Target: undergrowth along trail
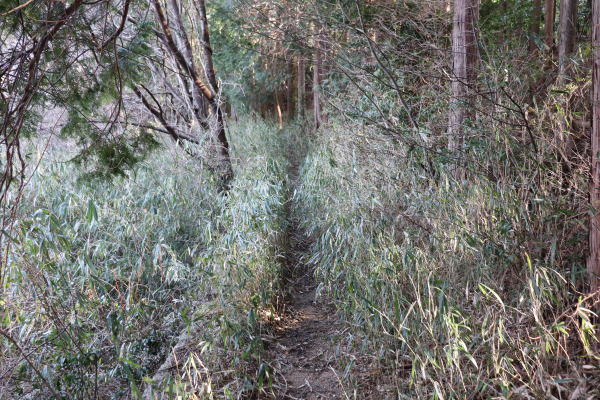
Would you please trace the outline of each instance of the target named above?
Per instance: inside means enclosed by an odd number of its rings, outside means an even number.
[[[267,389],[268,369],[262,359],[263,344],[261,339],[272,301],[280,286],[281,266],[278,256],[286,230],[285,205],[288,165],[280,134],[268,124],[247,120],[231,128],[236,177],[227,195],[218,191],[213,177],[198,165],[185,159],[175,147],[142,163],[134,176],[124,176],[109,183],[97,180],[79,182],[73,167],[60,162],[66,144],[58,141],[53,154],[44,160],[21,201],[7,269],[6,285],[0,305],[1,328],[15,341],[0,340],[0,400],[53,397],[52,392],[69,399],[256,398]],[[37,360],[28,363],[21,355],[36,350]],[[43,372],[43,382],[34,367]]]
[[[1,326],[14,341],[0,340],[0,400],[50,398],[51,390],[70,399],[294,399],[328,399],[543,398],[580,391],[590,398],[598,397],[597,357],[592,352],[594,335],[588,296],[564,312],[582,271],[574,269],[568,282],[557,269],[558,260],[523,255],[516,229],[529,229],[514,211],[522,203],[518,186],[499,191],[485,179],[465,186],[440,169],[440,184],[434,185],[419,172],[418,160],[403,156],[403,145],[356,126],[357,136],[333,120],[318,135],[302,136],[300,123],[281,130],[266,122],[247,118],[231,127],[235,177],[227,194],[220,192],[210,174],[184,157],[156,156],[145,161],[133,176],[116,179],[109,185],[100,181],[78,182],[72,166],[46,158],[25,193],[15,223],[4,296],[0,305]],[[563,344],[578,341],[586,358],[576,359],[562,353]],[[588,363],[581,381],[575,381],[582,360]],[[22,355],[37,352],[37,359],[28,362]],[[541,386],[562,378],[561,386]],[[517,268],[519,257],[525,257],[522,271]],[[54,155],[58,161],[62,150],[58,145]],[[561,365],[551,366],[559,356]]]

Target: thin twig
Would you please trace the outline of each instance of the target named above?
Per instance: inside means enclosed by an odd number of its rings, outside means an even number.
[[[7,332],[0,328],[0,335],[4,336],[7,339],[14,344],[14,345],[18,350],[30,366],[44,383],[56,399],[60,400],[61,398],[53,388],[47,380],[36,367],[15,339]]]

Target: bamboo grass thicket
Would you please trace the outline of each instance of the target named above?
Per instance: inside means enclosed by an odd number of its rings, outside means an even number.
[[[27,381],[1,381],[3,396],[43,396],[50,388],[59,395],[80,398],[99,396],[140,396],[154,373],[169,354],[173,340],[183,332],[197,332],[194,351],[180,361],[189,373],[186,377],[174,376],[155,386],[155,394],[163,390],[190,395],[190,383],[206,385],[206,374],[193,368],[204,361],[212,372],[231,370],[228,374],[215,374],[209,390],[253,393],[262,377],[255,376],[256,387],[246,381],[244,372],[260,353],[261,310],[267,309],[278,287],[280,237],[285,228],[284,209],[287,193],[287,161],[276,129],[267,124],[243,122],[233,128],[236,179],[226,195],[219,190],[219,180],[173,147],[141,164],[131,176],[115,178],[111,182],[80,179],[74,165],[63,163],[65,143],[56,142],[52,153],[44,158],[23,195],[14,231],[5,290],[0,307],[3,327],[18,344],[3,340],[0,375],[15,371]],[[36,349],[35,365],[28,364],[21,356]],[[242,146],[241,138],[253,138],[254,146]],[[262,154],[265,148],[273,149],[272,153]]]

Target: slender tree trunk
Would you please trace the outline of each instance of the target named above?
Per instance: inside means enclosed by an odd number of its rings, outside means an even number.
[[[200,28],[202,32],[202,40],[205,74],[214,94],[216,94],[218,90],[217,80],[215,75],[212,57],[213,51],[210,43],[210,39],[208,27],[208,22],[206,14],[205,0],[198,0],[200,16]]]
[[[268,106],[266,102],[261,102],[260,109],[260,113],[261,117],[263,120],[266,119],[267,115],[267,112]]]
[[[542,0],[533,0],[533,10],[531,20],[530,34],[531,34],[529,45],[529,52],[532,53],[536,52],[538,48],[534,38],[539,37],[540,31],[540,27],[542,7]]]
[[[185,73],[199,89],[203,96],[210,100],[214,97],[211,92],[194,69],[187,62],[185,58],[175,43],[169,24],[160,4],[157,0],[153,0],[158,21],[163,31],[163,35],[160,36],[172,57],[174,58],[177,63]]]
[[[466,44],[467,46],[467,79],[468,89],[476,90],[478,73],[479,73],[479,56],[480,58],[477,34],[477,25],[479,18],[479,6],[480,0],[468,0],[467,18]],[[467,111],[469,117],[475,118],[475,114],[473,108],[469,108]]]
[[[177,29],[176,37],[183,46],[184,52],[182,53],[186,61],[195,72],[196,68],[193,55],[193,51],[184,27],[183,22],[177,1],[178,0],[170,0],[171,5]],[[205,128],[208,128],[207,119],[207,108],[206,101],[202,94],[198,89],[197,85],[192,85],[192,97],[194,109],[194,114],[199,125]],[[187,88],[187,82],[183,80],[183,81]]]
[[[450,151],[455,151],[461,149],[462,145],[462,125],[464,118],[464,109],[461,104],[465,99],[467,90],[467,47],[466,43],[467,7],[468,0],[454,0],[454,8],[452,38],[452,79],[451,83],[452,97],[449,122],[449,137],[448,146]]]
[[[306,73],[305,60],[303,55],[298,55],[298,70],[297,77],[298,88],[297,93],[298,93],[297,97],[298,109],[298,116],[304,117],[305,113],[305,79]]]
[[[323,85],[329,75],[331,69],[331,65],[329,61],[329,57],[331,56],[332,42],[332,38],[327,30],[319,36],[321,41],[320,46],[320,64],[319,75],[320,73],[319,82],[319,92],[321,104],[320,105],[320,115],[321,125],[328,123],[328,113],[324,109],[323,105],[325,100],[325,96],[326,96]]]
[[[559,25],[558,51],[559,61],[559,71],[562,75],[567,72],[568,66],[567,57],[574,51],[576,42],[577,10],[577,0],[560,0]]]
[[[577,10],[578,0],[560,0],[558,36],[558,77],[557,82],[560,86],[565,84],[571,71],[571,63],[568,56],[575,50],[576,40]],[[567,115],[560,113],[557,117],[557,124],[558,128],[554,131],[556,135],[556,145],[558,149],[562,149],[561,153],[563,160],[563,171],[568,172],[572,150],[573,136],[572,127],[568,120]],[[565,109],[568,109],[568,100],[565,96],[561,96],[561,102],[560,106]]]
[[[200,26],[202,33],[202,40],[205,74],[209,84],[212,94],[212,99],[209,99],[210,108],[216,120],[216,126],[213,127],[216,134],[217,142],[222,160],[227,169],[227,175],[226,179],[230,178],[232,174],[231,167],[231,161],[229,151],[229,144],[226,136],[223,115],[223,111],[220,102],[220,97],[218,94],[218,87],[212,59],[213,51],[210,42],[207,14],[206,13],[205,0],[198,0],[200,16]]]
[[[593,103],[592,105],[593,117],[591,137],[591,170],[590,193],[590,202],[591,210],[589,242],[589,249],[590,253],[587,263],[588,275],[591,291],[594,292],[600,289],[600,180],[600,0],[593,0],[592,13],[592,37],[593,59],[593,74],[592,78],[593,92]]]
[[[478,53],[475,27],[479,12],[478,0],[454,0],[454,9],[452,39],[453,73],[451,84],[452,94],[452,99],[449,118],[448,147],[451,152],[460,152],[463,146],[464,140],[462,125],[467,117],[472,116],[472,112],[469,108],[469,87],[475,86],[477,78]],[[453,169],[453,174],[458,178],[461,169],[457,161]]]
[[[275,98],[276,102],[276,109],[278,118],[279,126],[280,131],[283,127],[282,111],[281,106],[280,96],[279,94],[278,85],[276,85],[274,91]]]
[[[551,55],[553,53],[555,44],[554,33],[554,26],[556,14],[556,0],[545,0],[544,11],[544,39],[545,43],[548,47]]]
[[[295,107],[296,73],[296,60],[298,56],[294,56],[290,62],[288,62],[287,96],[287,118],[288,122],[293,120],[296,106]]]
[[[197,71],[190,65],[181,51],[176,44],[170,28],[169,23],[158,0],[153,0],[157,18],[163,32],[162,39],[170,53],[177,63],[190,79],[196,87],[195,88],[208,102],[214,119],[212,129],[215,135],[219,149],[220,160],[218,160],[225,170],[223,178],[226,185],[232,176],[231,162],[229,154],[229,147],[225,132],[223,113],[219,102],[219,98],[214,91],[216,87],[216,81],[214,71],[212,64],[212,50],[210,46],[204,0],[199,0],[200,10],[201,27],[203,31],[203,36],[202,41],[204,53],[205,69],[206,76],[209,82],[208,87],[200,77]]]
[[[313,69],[313,94],[314,128],[316,132],[322,124],[321,116],[321,107],[320,88],[321,82],[320,78],[322,65],[320,43],[317,35],[315,47]]]

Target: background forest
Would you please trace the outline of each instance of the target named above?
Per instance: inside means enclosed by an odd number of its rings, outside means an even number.
[[[337,329],[324,356],[344,399],[600,399],[600,213],[600,26],[600,0],[93,0],[0,0],[0,399],[132,399],[295,398],[275,353],[287,351],[274,333],[294,318],[289,302],[293,264],[303,264],[316,280],[316,296],[330,307]]]

